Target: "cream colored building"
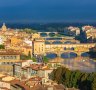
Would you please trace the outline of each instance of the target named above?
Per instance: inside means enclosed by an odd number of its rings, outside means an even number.
[[[38,76],[41,77],[42,77],[42,83],[45,84],[50,81],[49,76],[49,74],[54,70],[52,69],[51,69],[46,66],[45,66],[40,70],[38,72]]]
[[[0,50],[0,62],[16,62],[20,61],[20,52],[15,50],[9,49],[5,49],[3,50],[4,49]]]
[[[33,54],[36,55],[42,55],[43,54],[44,56],[45,52],[45,43],[44,39],[35,39],[33,42]]]

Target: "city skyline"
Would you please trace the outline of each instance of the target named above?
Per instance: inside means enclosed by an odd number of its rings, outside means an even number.
[[[0,18],[0,22],[96,22],[95,18],[96,14],[95,10],[96,6],[95,5],[96,1],[94,0],[82,0],[84,1],[78,0],[70,0],[72,1],[68,0],[19,0],[21,1],[13,0],[0,0],[0,11],[1,13]]]

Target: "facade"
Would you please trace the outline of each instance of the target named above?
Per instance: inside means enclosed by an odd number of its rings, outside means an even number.
[[[74,37],[79,35],[80,33],[80,29],[77,27],[70,26],[66,28],[62,28],[62,29],[58,31],[58,33],[70,36],[73,36]]]
[[[88,42],[96,42],[96,29],[91,29],[93,30],[88,30],[84,33],[86,33],[86,37]]]
[[[35,39],[33,42],[33,54],[36,55],[44,55],[45,53],[45,43],[44,39]]]
[[[20,52],[15,50],[9,49],[4,49],[0,50],[0,62],[16,62],[20,60]]]
[[[22,53],[23,54],[27,56],[30,54],[32,58],[32,46],[23,46],[25,47],[21,47]]]
[[[3,49],[5,50],[0,50],[0,64],[1,62],[0,67],[0,72],[3,73],[8,73],[9,75],[13,75],[13,65],[12,67],[13,63],[20,61],[20,53],[18,51]]]
[[[0,35],[0,45],[5,43],[3,42],[7,40],[6,39],[4,36]]]
[[[53,69],[47,68],[43,67],[45,68],[42,68],[42,69],[38,71],[38,76],[41,77],[42,77],[42,84],[49,84],[47,85],[52,84],[50,82],[51,80],[49,78],[50,73],[54,70]]]
[[[73,27],[72,26],[68,27],[68,28],[70,35],[71,35],[75,36],[80,35],[80,29],[77,27]]]
[[[14,76],[18,77],[22,79],[23,78],[28,79],[34,76],[39,76],[37,74],[38,70],[42,67],[42,64],[40,64],[32,62],[32,60],[27,60],[29,61],[24,61],[16,63],[13,65],[14,70],[13,74],[14,72]]]
[[[84,32],[86,36],[87,42],[91,43],[96,42],[96,28],[92,26],[83,26],[82,29]]]

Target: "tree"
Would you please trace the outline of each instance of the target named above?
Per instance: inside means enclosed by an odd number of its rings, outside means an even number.
[[[65,79],[64,77],[65,81],[64,79],[64,85],[68,87],[70,87],[70,83],[68,82],[70,82],[70,78],[71,74],[72,74],[70,70],[67,70],[65,74]]]
[[[4,45],[0,45],[0,49],[5,49],[5,46]]]
[[[52,80],[56,81],[56,82],[64,85],[68,87],[68,88],[72,87],[79,88],[81,90],[96,90],[96,73],[95,72],[91,73],[87,73],[79,71],[75,70],[77,71],[72,71],[64,67],[60,67],[58,68],[54,70],[53,69],[52,75],[50,75],[52,78]]]
[[[44,63],[47,63],[49,61],[49,57],[48,59],[45,55],[43,58]]]
[[[31,52],[29,50],[28,55],[28,59],[31,59]]]
[[[92,83],[92,90],[96,90],[96,77],[95,77]]]
[[[78,83],[77,85],[78,80],[79,76],[80,78],[81,72],[77,70],[78,71],[74,71],[74,76],[72,81],[71,82],[73,85],[73,87],[77,87],[78,89]]]
[[[49,75],[49,79],[53,80],[54,82],[55,78],[56,70],[55,68]]]
[[[34,61],[32,62],[36,62],[37,61],[35,57],[30,58]]]
[[[29,57],[23,54],[21,56],[20,54],[20,59],[23,60],[27,60],[28,58]]]

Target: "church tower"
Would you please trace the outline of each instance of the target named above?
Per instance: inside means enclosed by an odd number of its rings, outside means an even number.
[[[6,28],[5,22],[4,24],[3,22],[2,31],[5,32],[7,31],[7,26]]]

